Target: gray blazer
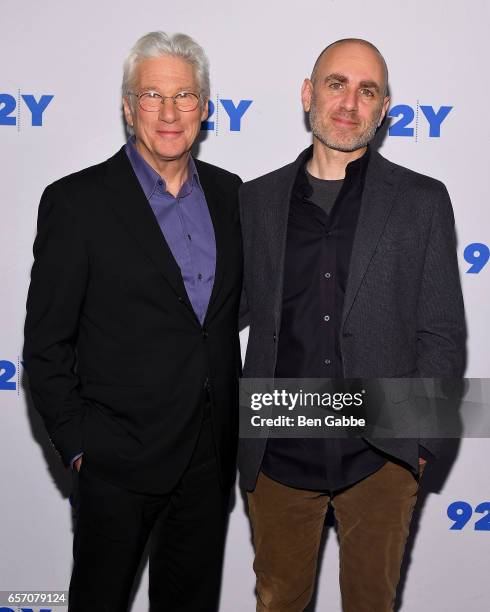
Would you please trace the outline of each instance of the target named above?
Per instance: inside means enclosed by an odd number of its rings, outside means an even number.
[[[459,377],[463,375],[465,364],[465,329],[464,308],[458,269],[453,212],[448,192],[441,182],[392,163],[371,150],[358,223],[352,250],[340,332],[340,347],[345,378]],[[281,321],[283,283],[287,225],[291,192],[299,167],[312,152],[308,148],[292,163],[243,185],[240,194],[241,217],[244,253],[244,298],[248,308],[250,330],[243,376],[250,378],[273,378],[276,366],[278,339]],[[406,463],[417,473],[420,443],[437,457],[439,440],[383,439],[368,439],[373,446]],[[266,445],[266,439],[241,439],[239,450],[239,467],[246,490],[254,489]]]

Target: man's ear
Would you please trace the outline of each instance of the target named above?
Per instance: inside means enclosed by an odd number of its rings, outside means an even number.
[[[313,85],[312,81],[308,78],[306,78],[303,83],[301,90],[301,98],[304,111],[308,113],[311,107],[311,101],[313,90]]]
[[[123,97],[123,107],[125,119],[127,123],[130,127],[133,127],[133,117],[132,113],[131,106],[127,97]]]
[[[385,96],[383,102],[382,109],[380,117],[378,124],[378,128],[381,125],[385,117],[388,110],[391,99],[389,96]]]

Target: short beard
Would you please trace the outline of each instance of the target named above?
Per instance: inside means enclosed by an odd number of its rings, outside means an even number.
[[[369,142],[373,139],[377,131],[379,122],[381,117],[382,107],[381,104],[376,119],[372,120],[365,131],[356,137],[348,144],[342,144],[341,142],[330,140],[326,134],[322,132],[318,120],[318,116],[315,102],[313,100],[312,102],[309,114],[309,122],[313,135],[323,144],[329,148],[337,151],[349,153],[358,150],[367,146]]]

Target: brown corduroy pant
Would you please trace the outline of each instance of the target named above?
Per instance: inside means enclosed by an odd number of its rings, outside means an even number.
[[[318,553],[325,517],[329,504],[333,506],[337,523],[340,549],[340,585],[343,612],[392,612],[403,554],[418,490],[418,482],[411,472],[397,464],[388,461],[380,470],[345,490],[332,496],[323,493],[292,488],[281,484],[260,473],[255,491],[248,494],[249,511],[252,524],[255,550],[254,570],[256,574],[257,612],[302,612],[311,599],[315,581]]]

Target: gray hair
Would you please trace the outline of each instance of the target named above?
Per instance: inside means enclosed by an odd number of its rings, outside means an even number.
[[[382,66],[385,80],[384,87],[384,95],[387,96],[388,86],[388,70],[386,62],[382,54],[376,46],[367,40],[356,38],[347,38],[343,39],[340,39],[330,44],[324,48],[316,60],[314,65],[310,79],[313,83],[315,80],[317,75],[317,71],[319,63],[324,54],[332,47],[340,44],[349,43],[356,43],[368,47],[375,52],[379,56]]]
[[[186,34],[178,33],[171,35],[161,31],[155,31],[142,36],[135,44],[126,58],[123,67],[122,93],[125,98],[132,91],[135,84],[136,68],[141,61],[145,59],[159,57],[168,55],[181,58],[193,66],[199,90],[201,106],[210,95],[209,61],[202,47]]]

